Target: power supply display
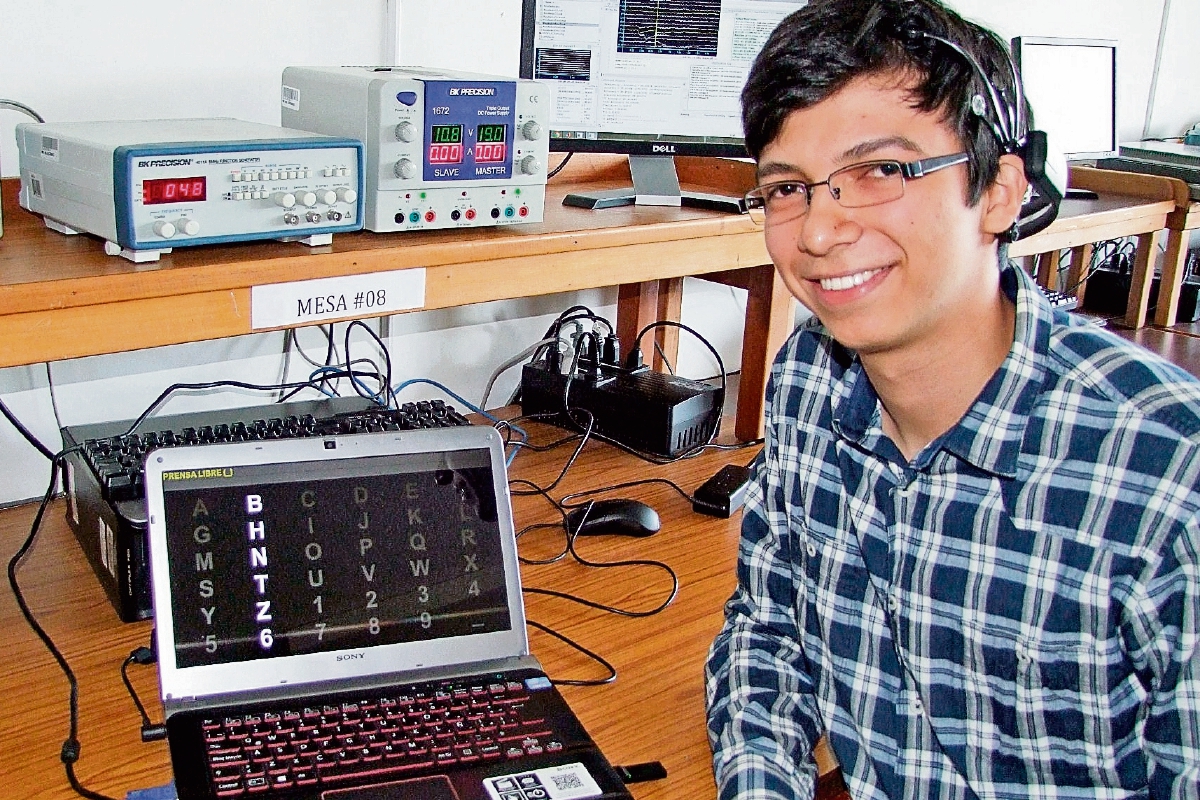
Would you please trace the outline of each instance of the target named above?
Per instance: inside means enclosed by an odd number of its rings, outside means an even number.
[[[406,67],[288,67],[283,72],[281,124],[302,130],[361,139],[365,146],[365,229],[379,232],[461,228],[540,222],[543,218],[549,142],[545,127],[549,101],[548,88],[532,80],[513,80],[494,76]]]

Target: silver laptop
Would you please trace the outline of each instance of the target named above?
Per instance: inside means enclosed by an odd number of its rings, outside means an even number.
[[[630,798],[619,778],[529,652],[501,436],[488,426],[169,448],[152,452],[145,475],[160,684],[177,791],[180,798],[269,797],[335,800],[573,800],[592,797]]]

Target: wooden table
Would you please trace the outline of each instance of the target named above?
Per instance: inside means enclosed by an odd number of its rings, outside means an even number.
[[[641,558],[663,560],[679,574],[678,598],[663,612],[646,618],[619,617],[554,598],[527,594],[527,615],[606,657],[619,671],[615,682],[601,687],[563,687],[566,698],[614,765],[660,760],[669,772],[666,780],[631,787],[638,800],[665,799],[694,800],[715,795],[704,722],[702,668],[707,649],[721,623],[723,604],[733,589],[740,514],[722,520],[693,513],[688,501],[664,485],[625,489],[616,494],[641,499],[658,509],[663,530],[649,538],[597,537],[578,543],[582,556],[596,560]],[[65,523],[63,501],[53,503],[35,547],[24,562],[18,576],[28,603],[79,677],[79,737],[82,747],[77,773],[84,786],[121,799],[129,789],[160,785],[170,780],[169,756],[164,742],[145,744],[139,738],[140,721],[119,677],[119,666],[132,649],[147,643],[152,622],[120,623]],[[67,684],[54,661],[21,618],[12,594],[0,595],[0,628],[5,632],[0,661],[5,687],[0,706],[0,794],[31,800],[72,799],[58,755],[67,733]],[[565,563],[522,567],[523,584],[572,592],[600,602],[633,609],[654,608],[665,596],[670,584],[664,571],[646,567],[591,568]],[[668,477],[690,492],[725,463],[747,463],[755,450],[713,452],[667,466],[650,465],[602,443],[593,442],[570,470],[554,496],[636,478]],[[531,628],[531,646],[553,679],[597,678],[604,674],[599,667],[550,636]],[[569,447],[542,454],[521,453],[511,474],[546,484],[556,476],[570,453]],[[0,552],[6,563],[27,535],[34,506],[0,512]],[[518,550],[525,558],[546,558],[563,549],[562,531],[540,530],[521,537]],[[541,497],[514,497],[517,528],[562,518]],[[154,721],[162,720],[154,668],[134,665],[130,675]],[[533,441],[546,442],[562,434],[556,428],[532,426]],[[834,764],[823,750],[818,758],[824,775]]]
[[[1187,195],[1184,202],[1167,217],[1167,242],[1160,286],[1160,297],[1155,312],[1155,324],[1166,327],[1175,324],[1188,249],[1189,231],[1200,227],[1200,201],[1193,201]]]
[[[1148,300],[1158,247],[1170,217],[1177,210],[1181,197],[1186,200],[1186,184],[1169,178],[1072,166],[1069,176],[1069,187],[1094,191],[1099,195],[1098,199],[1064,199],[1056,221],[1041,233],[1012,245],[1008,253],[1014,258],[1039,254],[1048,256],[1039,260],[1037,275],[1039,284],[1056,290],[1060,250],[1070,249],[1072,253],[1066,288],[1075,293],[1081,304],[1086,290],[1087,269],[1095,242],[1132,236],[1137,239],[1133,276],[1124,322],[1127,327],[1139,328],[1146,324]]]
[[[0,368],[251,333],[251,286],[404,269],[426,269],[425,310],[607,286],[620,286],[618,330],[627,343],[644,323],[678,311],[683,277],[696,276],[748,289],[736,432],[744,441],[760,436],[763,394],[769,364],[792,326],[792,299],[772,269],[760,232],[747,217],[693,209],[631,206],[595,212],[561,206],[564,193],[628,183],[628,167],[624,157],[578,157],[549,184],[544,223],[448,231],[384,234],[365,232],[335,235],[332,245],[312,248],[292,243],[266,242],[179,248],[155,262],[139,264],[104,255],[99,240],[89,236],[69,237],[47,230],[40,219],[16,205],[17,181],[3,181],[5,234],[0,239]],[[682,181],[739,195],[753,184],[752,164],[680,158],[679,169]],[[668,357],[673,354],[674,331],[658,335]],[[644,353],[653,361],[653,340],[643,342]]]

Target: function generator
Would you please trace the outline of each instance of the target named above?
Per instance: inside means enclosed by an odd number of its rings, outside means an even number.
[[[57,123],[25,123],[17,125],[21,180],[20,203],[26,209],[43,217],[47,226],[66,234],[86,232],[104,239],[106,252],[140,262],[155,260],[175,247],[263,239],[297,240],[310,245],[329,244],[333,234],[362,228],[362,145],[359,141],[226,118]]]

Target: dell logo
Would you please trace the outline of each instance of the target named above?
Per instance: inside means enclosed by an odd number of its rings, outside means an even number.
[[[652,147],[652,153],[675,153],[675,146],[670,144],[654,144]]]
[[[365,659],[365,653],[359,652],[361,653],[353,653],[337,655],[335,660],[338,662]]]

